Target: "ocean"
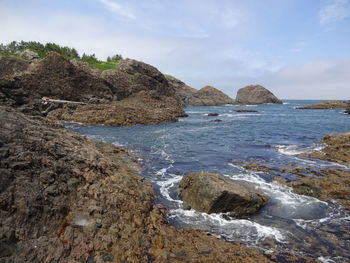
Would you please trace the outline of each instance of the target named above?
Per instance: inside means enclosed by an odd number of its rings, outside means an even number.
[[[276,182],[270,173],[254,172],[245,169],[244,164],[253,162],[267,164],[273,167],[284,167],[290,165],[318,169],[330,167],[348,169],[350,168],[334,163],[299,158],[298,154],[311,150],[319,150],[323,147],[319,142],[326,134],[350,132],[350,115],[342,113],[344,109],[320,110],[298,110],[297,107],[313,104],[318,101],[285,100],[283,105],[272,104],[241,106],[228,105],[222,106],[204,106],[189,107],[185,109],[189,117],[180,119],[177,123],[154,125],[139,125],[128,127],[91,126],[72,123],[65,123],[69,129],[95,140],[107,142],[127,148],[139,159],[142,168],[140,174],[152,182],[156,195],[155,202],[169,209],[168,222],[179,228],[188,226],[201,229],[211,234],[229,241],[238,241],[244,244],[258,247],[266,253],[277,251],[281,255],[285,252],[313,256],[324,262],[348,262],[350,255],[350,216],[335,202],[326,202],[310,197],[294,194],[291,189]],[[206,171],[222,174],[237,182],[261,191],[270,197],[269,203],[255,215],[239,219],[231,219],[222,214],[207,214],[184,209],[178,194],[178,185],[184,173]],[[250,109],[258,112],[244,113],[233,112],[237,109]],[[218,113],[220,116],[208,117],[207,113]],[[288,179],[295,179],[291,174]],[[223,121],[215,122],[216,118]]]

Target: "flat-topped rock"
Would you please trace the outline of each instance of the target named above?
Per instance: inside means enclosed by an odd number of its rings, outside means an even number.
[[[251,85],[245,87],[238,90],[236,98],[236,103],[239,104],[262,104],[269,103],[282,104],[283,102],[277,98],[274,94],[262,86],[260,85]]]
[[[207,172],[200,172],[198,173],[191,173],[184,176],[180,183],[180,195],[184,203],[184,205],[192,208],[200,212],[211,213],[225,213],[230,212],[230,216],[239,217],[257,212],[259,209],[267,203],[268,197],[262,193],[255,190],[249,189],[219,174],[215,174]]]
[[[331,100],[329,101],[323,101],[310,105],[302,107],[297,107],[297,109],[330,109],[341,108],[345,108],[349,107],[349,105],[347,101]]]

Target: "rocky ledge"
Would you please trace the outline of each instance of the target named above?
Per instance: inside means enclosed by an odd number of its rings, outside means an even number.
[[[349,107],[349,103],[346,101],[338,101],[335,100],[331,101],[323,101],[316,103],[312,105],[301,107],[297,107],[297,109],[332,109],[341,108],[345,108]]]
[[[0,131],[0,221],[0,262],[163,262],[272,262],[258,250],[223,241],[198,230],[188,229],[179,230],[167,224],[165,217],[166,211],[153,205],[154,195],[150,183],[137,174],[138,165],[126,151],[112,145],[92,141],[65,129],[59,123],[40,117],[29,117],[13,109],[0,106],[0,120],[2,124]]]
[[[210,213],[229,213],[230,216],[236,217],[240,217],[251,214],[256,212],[267,203],[268,197],[261,193],[255,190],[249,189],[221,175],[204,172],[197,173],[191,173],[184,176],[181,181],[179,186],[180,188],[180,194],[185,206],[189,207],[201,212]]]
[[[260,85],[251,85],[245,87],[238,90],[236,98],[236,103],[239,104],[245,105],[254,104],[263,104],[267,103],[282,104],[283,102],[277,98],[274,94],[262,86]]]

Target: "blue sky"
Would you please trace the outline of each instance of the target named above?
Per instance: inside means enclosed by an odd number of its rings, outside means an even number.
[[[47,1],[43,0],[0,0],[0,42],[7,43],[13,40],[33,40],[43,42],[52,42],[75,47],[79,52],[95,53],[101,60],[116,53],[154,65],[161,71],[179,78],[191,86],[198,89],[206,85],[211,85],[234,97],[238,89],[249,84],[261,84],[275,93],[278,97],[288,99],[350,99],[350,0],[247,0],[243,1],[233,0],[80,0]]]

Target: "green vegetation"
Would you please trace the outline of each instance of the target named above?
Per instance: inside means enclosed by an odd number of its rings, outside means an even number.
[[[49,43],[43,44],[39,42],[31,41],[21,41],[19,42],[13,41],[6,45],[0,43],[0,55],[5,56],[17,57],[21,57],[20,53],[26,50],[29,50],[37,53],[40,58],[44,58],[49,52],[53,51],[58,53],[67,59],[73,59],[89,63],[92,66],[100,70],[113,69],[117,69],[117,63],[122,59],[121,55],[117,54],[111,57],[107,57],[107,61],[101,61],[96,58],[95,54],[89,55],[84,53],[81,57],[75,48],[71,48],[66,46],[61,46],[57,44],[53,43]]]

